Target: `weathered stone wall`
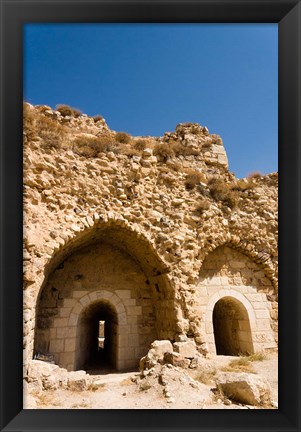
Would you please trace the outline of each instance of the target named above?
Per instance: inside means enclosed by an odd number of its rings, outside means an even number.
[[[66,259],[49,277],[47,283],[42,292],[37,313],[36,351],[54,353],[56,362],[64,368],[71,369],[75,368],[76,335],[79,316],[85,306],[97,301],[105,300],[116,309],[118,321],[118,368],[137,366],[140,358],[147,352],[151,343],[157,336],[155,310],[156,299],[152,299],[151,288],[147,278],[139,266],[125,253],[109,245],[103,243],[88,246]]]
[[[139,340],[133,348],[142,352],[151,338],[178,340],[185,336],[194,338],[201,352],[208,352],[208,334],[204,326],[204,301],[199,294],[201,288],[199,275],[210,269],[203,268],[204,259],[217,248],[224,245],[245,255],[254,268],[244,267],[252,272],[261,272],[257,285],[252,284],[241,274],[241,286],[247,286],[248,294],[259,295],[271,316],[271,326],[276,332],[277,272],[277,197],[278,175],[258,176],[251,180],[238,180],[228,169],[228,163],[220,137],[209,134],[207,129],[195,124],[180,124],[174,133],[169,133],[161,138],[146,138],[147,146],[137,155],[126,145],[119,151],[104,151],[91,158],[76,153],[72,146],[72,141],[111,132],[104,121],[95,122],[85,115],[78,118],[64,118],[49,108],[43,115],[49,117],[59,125],[68,125],[70,132],[62,138],[60,147],[46,144],[46,133],[24,130],[24,353],[25,363],[33,357],[37,311],[44,307],[42,298],[54,281],[65,297],[58,299],[58,311],[44,335],[69,327],[73,302],[103,300],[108,294],[116,296],[114,307],[122,304],[126,308],[137,308],[137,332],[127,334],[139,335]],[[87,264],[87,285],[76,288],[84,280],[74,280],[76,267],[83,265],[78,260],[68,275],[61,266],[71,266],[71,261],[82,254],[86,247],[99,263],[98,272],[107,260],[111,260],[111,283],[104,288]],[[237,186],[237,205],[232,208],[224,201],[213,197],[208,183],[211,177],[220,178],[225,185]],[[174,142],[180,145],[181,152],[166,159],[154,155],[154,143],[162,145]],[[187,172],[192,169],[201,174],[202,180],[195,186],[187,188]],[[145,320],[147,315],[154,328],[147,336],[142,336],[139,319]],[[113,270],[113,256],[118,256],[127,269],[124,274]],[[231,279],[234,270],[228,266],[228,275],[220,275],[215,268],[217,278],[226,277],[233,290],[237,290]],[[61,341],[55,354],[60,359],[66,352],[66,339],[63,349]],[[130,269],[137,269],[130,287],[125,278]],[[113,252],[103,256],[101,252],[104,243]],[[35,117],[39,109],[26,106]],[[208,205],[198,212],[198,207],[205,199]],[[53,336],[43,336],[45,344],[50,343]],[[134,357],[124,356],[119,361],[131,361]],[[71,354],[64,364],[71,368]],[[136,304],[124,304],[125,298]],[[151,296],[144,299],[142,293],[147,293]],[[246,298],[244,290],[238,292]],[[57,276],[64,273],[62,280]],[[270,319],[266,316],[259,319]]]
[[[214,307],[219,300],[225,297],[230,297],[246,307],[248,312],[251,328],[253,343],[255,351],[276,347],[278,324],[278,312],[275,291],[270,280],[266,276],[264,271],[255,263],[245,255],[228,247],[220,247],[208,254],[203,263],[199,281],[197,286],[200,299],[200,312],[204,317],[203,327],[207,337],[209,351],[215,353],[215,346],[213,334],[212,314]],[[250,331],[240,328],[241,337],[245,339],[244,331]]]

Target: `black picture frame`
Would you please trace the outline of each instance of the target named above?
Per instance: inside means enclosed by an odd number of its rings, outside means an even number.
[[[301,6],[298,0],[212,0],[128,1],[64,0],[58,1],[0,0],[1,12],[1,235],[1,289],[0,293],[1,355],[1,394],[0,405],[1,431],[126,431],[236,431],[300,431],[300,342],[301,338],[300,327],[300,243],[300,169],[301,165],[300,148],[300,124]],[[22,25],[35,22],[188,22],[278,23],[279,37],[279,206],[279,256],[280,260],[279,283],[279,362],[279,383],[280,397],[278,410],[74,410],[23,410],[22,391],[22,174]]]

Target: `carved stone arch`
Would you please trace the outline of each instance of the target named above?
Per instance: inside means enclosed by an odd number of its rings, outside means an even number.
[[[71,253],[98,238],[101,238],[109,232],[116,232],[121,233],[120,237],[129,241],[139,243],[146,252],[145,258],[140,254],[143,261],[143,265],[149,268],[155,275],[162,274],[167,274],[169,270],[168,264],[158,254],[155,244],[146,232],[144,233],[142,227],[136,223],[131,223],[118,214],[114,215],[111,214],[100,216],[96,214],[79,219],[78,224],[72,224],[68,233],[62,233],[62,238],[60,238],[60,243],[56,243],[51,252],[45,267],[45,277]],[[138,254],[134,247],[134,251],[129,251],[135,256]],[[152,255],[152,260],[147,259]]]
[[[255,309],[253,303],[247,299],[245,295],[233,289],[220,289],[211,296],[208,300],[208,302],[204,309],[204,323],[206,331],[206,340],[209,352],[215,354],[217,353],[213,317],[215,307],[219,302],[224,301],[232,302],[242,306],[246,312],[246,313],[243,319],[237,320],[238,332],[242,340],[241,348],[241,352],[252,353],[257,351],[261,351],[265,349],[271,349],[276,347],[272,330],[269,322],[269,310],[263,307],[266,305],[262,304],[262,309]],[[239,350],[233,354],[239,354]]]
[[[77,326],[78,318],[87,305],[92,303],[98,300],[108,300],[115,308],[118,314],[118,315],[122,317],[122,324],[127,324],[127,320],[126,311],[121,299],[119,296],[108,291],[104,290],[96,291],[84,295],[80,297],[72,309],[69,318],[68,322],[68,326]]]
[[[276,296],[278,293],[278,281],[276,271],[272,262],[268,254],[267,253],[259,252],[257,251],[255,246],[249,242],[244,241],[239,237],[231,234],[227,232],[223,232],[217,239],[210,239],[210,243],[208,240],[205,244],[201,249],[198,256],[202,259],[199,269],[200,272],[204,261],[209,254],[218,248],[223,247],[228,247],[237,251],[243,254],[260,266],[265,273],[267,278],[271,281],[271,283],[274,288]]]
[[[123,369],[125,362],[132,360],[126,357],[122,351],[122,338],[126,337],[128,330],[128,325],[126,309],[121,298],[117,295],[105,290],[100,290],[84,295],[78,299],[69,316],[68,326],[69,332],[73,327],[76,337],[74,352],[74,358],[73,363],[64,365],[69,369],[85,369],[85,364],[91,351],[92,343],[96,349],[96,338],[95,336],[93,341],[91,334],[93,329],[93,323],[91,324],[91,320],[97,313],[102,312],[101,319],[109,318],[105,325],[110,329],[109,334],[106,334],[104,351],[107,351],[106,356],[110,357],[101,365],[111,366],[118,370]],[[132,329],[133,334],[138,334],[137,324],[134,330]],[[100,354],[94,348],[93,356]],[[133,352],[133,361],[135,363],[135,356]],[[66,338],[65,345],[68,343],[68,338]]]
[[[128,329],[118,336],[118,368],[122,369],[137,366],[140,358],[145,355],[152,341],[156,339],[174,339],[176,331],[175,295],[168,276],[168,267],[156,252],[152,243],[145,235],[133,230],[129,224],[121,220],[109,219],[105,221],[98,220],[84,228],[56,251],[48,265],[44,282],[38,296],[34,354],[38,351],[47,351],[55,356],[55,360],[62,366],[72,370],[75,366],[74,356],[77,320],[84,307],[100,299],[110,302],[117,310],[119,325]],[[106,260],[108,265],[103,265]]]
[[[207,251],[206,257],[203,262],[197,287],[197,293],[199,305],[199,315],[204,318],[201,326],[203,330],[204,338],[208,345],[208,351],[216,353],[213,328],[213,313],[214,305],[223,297],[231,297],[241,304],[247,312],[250,325],[250,332],[252,335],[252,343],[254,350],[271,349],[277,347],[277,304],[274,298],[275,294],[272,284],[265,274],[263,270],[238,247],[234,248],[228,242],[210,252]],[[233,302],[233,309],[235,305]]]
[[[256,320],[255,314],[250,302],[249,302],[245,296],[240,293],[236,291],[232,290],[221,289],[213,295],[211,296],[209,300],[206,308],[205,321],[209,326],[212,320],[212,317],[211,317],[214,307],[219,300],[224,297],[231,297],[239,301],[245,308],[248,313],[248,315],[249,319],[252,324],[252,328],[253,327]]]
[[[253,334],[257,331],[256,322],[256,317],[251,305],[244,296],[239,293],[231,291],[220,290],[218,299],[216,294],[208,306],[208,310],[206,316],[206,324],[209,329],[212,322],[215,344],[215,349],[217,354],[228,355],[238,355],[245,354],[249,355],[254,353]],[[209,311],[213,305],[213,309]]]

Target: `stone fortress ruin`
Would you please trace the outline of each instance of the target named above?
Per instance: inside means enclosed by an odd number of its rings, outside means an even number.
[[[154,340],[169,340],[173,343],[193,342],[201,355],[215,354],[234,355],[277,349],[278,302],[277,285],[277,208],[278,174],[253,175],[245,179],[238,179],[229,171],[227,157],[221,138],[195,123],[180,123],[173,132],[160,137],[135,137],[111,131],[101,116],[92,117],[45,106],[34,106],[24,103],[24,361],[25,373],[32,359],[40,355],[52,356],[56,364],[70,371],[107,367],[120,371],[136,368]]]

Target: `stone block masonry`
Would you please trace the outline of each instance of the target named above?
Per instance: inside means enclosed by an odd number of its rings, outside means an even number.
[[[219,333],[221,338],[227,339],[236,338],[237,351],[252,353],[256,351],[262,351],[268,348],[277,348],[277,321],[271,311],[277,310],[277,303],[269,300],[269,294],[273,289],[272,285],[263,285],[262,280],[265,276],[264,272],[246,256],[239,252],[227,247],[219,247],[207,255],[204,261],[197,287],[200,301],[200,314],[205,316],[206,340],[212,353],[218,352],[216,344]],[[217,312],[218,305],[224,303],[224,312]],[[231,346],[225,349],[229,355],[231,352]],[[226,335],[225,325],[231,326]],[[214,314],[218,315],[214,324]],[[217,320],[221,320],[220,329]]]
[[[36,339],[36,351],[51,352],[60,366],[70,370],[77,369],[77,358],[81,320],[89,305],[100,306],[100,314],[102,305],[108,305],[113,308],[117,316],[118,327],[116,331],[118,335],[116,342],[116,366],[118,370],[125,360],[127,365],[137,366],[138,360],[135,355],[135,348],[144,353],[148,351],[150,343],[157,338],[157,330],[155,326],[155,305],[151,297],[151,290],[146,283],[146,278],[136,263],[126,254],[107,244],[98,244],[81,249],[80,253],[74,254],[64,262],[64,267],[56,270],[48,279],[48,283],[44,288],[37,315],[39,324],[37,328]],[[48,298],[54,286],[59,295],[60,299],[52,310],[52,319],[49,318]],[[86,291],[72,291],[73,280],[80,278],[82,285],[87,287]],[[142,287],[150,292],[149,298],[141,301],[140,291]],[[52,329],[56,329],[57,339],[52,340],[50,333]],[[67,364],[65,353],[73,352],[73,360],[71,363],[69,355]],[[138,322],[142,325],[144,330],[143,334],[139,334]],[[135,324],[128,329],[128,321]],[[115,286],[124,288],[116,291]],[[118,268],[115,267],[118,261]],[[63,314],[65,318],[60,318]],[[66,308],[65,305],[71,306]]]
[[[278,312],[277,197],[278,173],[238,180],[228,169],[227,157],[221,138],[196,123],[182,123],[162,137],[131,137],[128,143],[119,143],[116,135],[102,119],[96,122],[87,116],[65,117],[48,107],[34,107],[25,103],[24,158],[24,357],[26,365],[38,351],[52,354],[59,365],[71,370],[81,367],[102,354],[97,348],[96,322],[105,321],[106,341],[104,355],[109,363],[119,370],[138,366],[140,357],[146,354],[152,342],[157,339],[174,342],[194,340],[200,353],[223,351],[254,351],[277,348]],[[225,338],[231,340],[227,347],[222,344]],[[219,184],[215,191],[212,179]]]

